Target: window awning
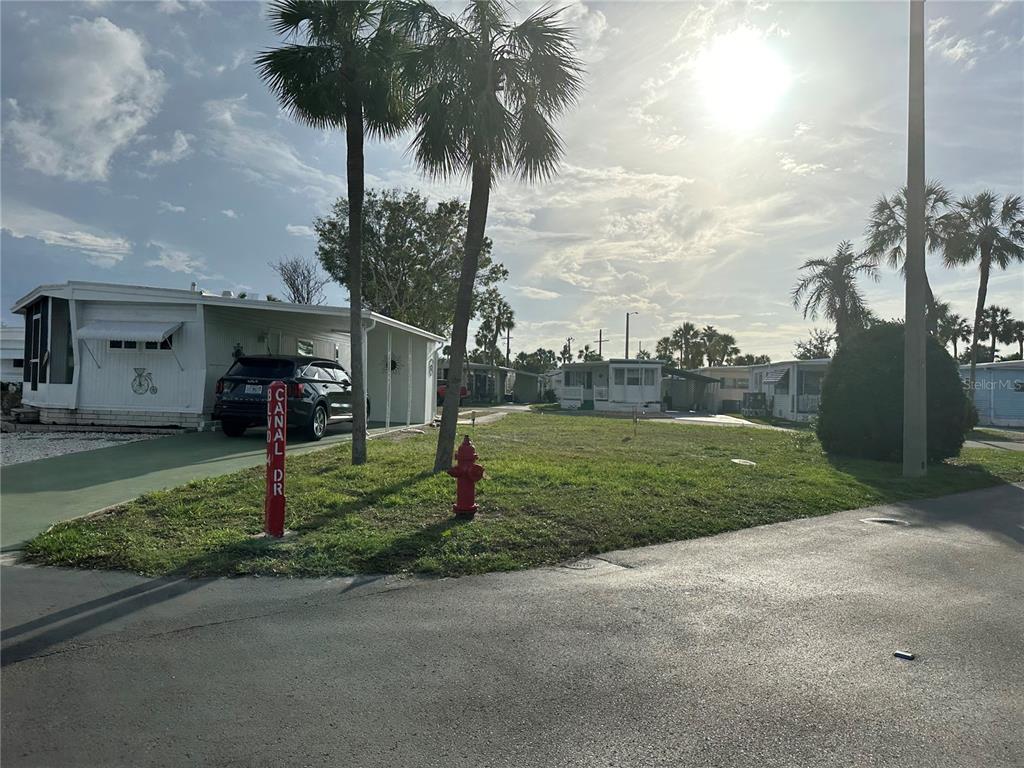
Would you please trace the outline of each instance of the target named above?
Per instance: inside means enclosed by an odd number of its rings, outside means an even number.
[[[765,375],[763,379],[763,383],[768,384],[774,384],[778,383],[787,377],[789,372],[789,368],[781,368],[777,369],[769,370]]]
[[[78,330],[78,338],[85,340],[124,340],[158,342],[164,341],[182,326],[182,322],[158,321],[95,321],[85,325]]]

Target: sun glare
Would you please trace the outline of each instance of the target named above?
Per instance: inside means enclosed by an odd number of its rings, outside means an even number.
[[[789,68],[776,51],[768,45],[756,31],[748,28],[741,28],[727,34],[719,36],[698,56],[694,76],[705,104],[715,121],[725,128],[740,133],[748,133],[759,125],[776,107],[792,80]]]

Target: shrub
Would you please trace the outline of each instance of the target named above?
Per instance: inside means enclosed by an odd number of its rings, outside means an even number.
[[[842,346],[833,359],[823,382],[816,429],[821,444],[829,453],[891,461],[902,461],[904,330],[902,324],[881,323],[857,335]],[[929,335],[926,350],[927,382],[927,456],[930,463],[958,455],[969,427],[970,404],[963,388],[957,364],[937,340]]]

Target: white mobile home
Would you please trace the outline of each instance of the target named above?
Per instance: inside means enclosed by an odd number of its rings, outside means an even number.
[[[1024,361],[1005,361],[1003,362],[981,363],[976,366],[976,380],[974,392],[974,403],[978,413],[979,426],[1024,427]],[[970,365],[960,366],[960,374],[965,386],[969,385]]]
[[[141,426],[172,425],[199,428],[211,418],[216,380],[242,354],[309,354],[336,360],[348,370],[350,366],[349,315],[346,307],[312,306],[239,298],[196,291],[88,282],[40,286],[14,304],[14,311],[26,316],[22,401],[39,409],[42,423],[103,424]],[[436,366],[441,337],[369,311],[363,319],[365,380],[373,421],[391,424],[421,424],[431,421],[434,415]]]
[[[2,326],[0,330],[0,384],[17,384],[21,382],[23,377],[24,331],[23,327],[16,327]]]
[[[561,407],[567,409],[606,411],[632,411],[635,407],[648,411],[660,411],[662,406],[662,369],[666,364],[659,360],[614,359],[566,364],[548,373],[547,377]]]
[[[825,359],[795,360],[748,366],[720,366],[699,368],[699,373],[719,380],[720,386],[715,394],[713,407],[716,412],[743,411],[744,393],[764,393],[766,415],[798,422],[810,421],[817,413],[820,397],[821,385],[830,360]]]

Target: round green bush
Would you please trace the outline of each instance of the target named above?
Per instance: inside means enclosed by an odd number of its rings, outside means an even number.
[[[833,454],[891,461],[902,461],[904,328],[902,324],[881,323],[859,334],[842,345],[830,364],[822,385],[816,429],[819,440],[826,451]],[[929,462],[937,462],[959,454],[969,425],[970,404],[959,375],[958,365],[938,341],[929,335],[926,350],[927,378],[927,453]]]

